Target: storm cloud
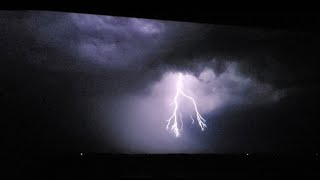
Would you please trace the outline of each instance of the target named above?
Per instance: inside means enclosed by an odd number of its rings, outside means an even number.
[[[320,57],[319,47],[314,45],[319,38],[317,34],[276,29],[262,29],[183,22],[73,13],[38,11],[1,11],[0,16],[0,45],[1,69],[3,84],[1,91],[7,102],[19,99],[26,109],[20,110],[38,123],[47,125],[42,131],[50,129],[53,134],[59,129],[63,133],[55,136],[47,135],[55,141],[62,141],[63,137],[68,137],[71,142],[84,142],[73,146],[64,141],[64,148],[48,142],[46,149],[58,149],[100,151],[156,153],[182,152],[191,153],[220,151],[213,148],[219,145],[224,137],[232,137],[229,144],[222,144],[220,150],[233,149],[240,143],[231,144],[235,141],[232,130],[237,123],[242,122],[239,128],[257,118],[246,118],[250,113],[243,109],[250,107],[254,112],[267,107],[260,117],[261,124],[269,120],[263,119],[264,114],[270,114],[269,107],[288,102],[298,94],[307,94],[316,90],[318,77],[317,68],[313,62]],[[184,135],[180,140],[173,138],[169,132],[165,130],[165,121],[172,112],[172,107],[168,105],[174,96],[176,79],[179,72],[183,73],[186,92],[194,97],[199,105],[200,110],[208,120],[209,129],[203,133],[196,127],[187,123]],[[36,129],[27,140],[34,143],[38,137]],[[35,116],[37,111],[43,111],[38,120]],[[243,142],[243,148],[250,146],[250,142]],[[13,102],[8,108],[16,109]],[[232,111],[235,106],[241,112]],[[28,124],[28,128],[32,129],[34,125]],[[260,140],[266,137],[261,135]]]

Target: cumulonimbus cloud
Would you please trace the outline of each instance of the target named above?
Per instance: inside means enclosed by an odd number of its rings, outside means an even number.
[[[121,95],[110,100],[108,107],[112,106],[115,107],[113,113],[107,113],[109,118],[116,121],[108,121],[109,126],[116,127],[113,131],[117,141],[121,142],[120,146],[125,149],[135,152],[153,153],[176,152],[201,152],[201,147],[200,143],[195,145],[196,141],[193,133],[201,130],[197,128],[190,131],[191,126],[197,126],[192,124],[188,114],[194,110],[191,103],[187,100],[179,99],[179,103],[180,111],[183,113],[184,129],[178,142],[166,129],[166,121],[172,113],[174,107],[170,105],[175,95],[178,75],[179,71],[169,71],[163,74],[161,79],[150,86],[150,90],[146,93],[130,93]],[[269,84],[262,83],[239,72],[236,62],[226,63],[226,68],[224,72],[217,74],[210,68],[205,69],[197,76],[187,73],[183,73],[184,92],[193,97],[197,104],[199,110],[207,121],[214,121],[214,119],[210,118],[211,114],[226,106],[234,105],[237,106],[252,104],[261,104],[278,102],[285,95],[285,91],[276,89]],[[121,111],[127,112],[123,115]]]

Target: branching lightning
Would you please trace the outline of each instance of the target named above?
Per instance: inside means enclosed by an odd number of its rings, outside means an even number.
[[[169,129],[175,133],[176,137],[179,137],[183,128],[182,114],[180,113],[178,114],[179,105],[178,102],[178,97],[181,95],[189,99],[193,103],[194,109],[196,113],[196,118],[200,127],[203,132],[207,126],[206,126],[205,122],[207,121],[199,114],[198,108],[194,99],[186,94],[183,90],[182,75],[183,74],[179,73],[178,80],[176,86],[176,93],[173,102],[169,105],[174,105],[174,110],[172,116],[167,120],[166,121],[168,122],[166,128],[168,131]],[[193,124],[194,122],[194,120],[191,114],[190,113],[190,117],[192,121]],[[180,122],[180,127],[178,127],[178,118]],[[178,117],[179,114],[179,119]],[[170,127],[171,124],[171,129]]]

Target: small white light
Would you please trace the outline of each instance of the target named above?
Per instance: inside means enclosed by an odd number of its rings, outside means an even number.
[[[318,153],[314,154],[317,156],[318,156]]]
[[[247,156],[249,156],[249,153],[246,153]]]
[[[83,156],[83,153],[80,153],[81,156]]]

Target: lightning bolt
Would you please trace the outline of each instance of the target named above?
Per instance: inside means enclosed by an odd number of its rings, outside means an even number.
[[[194,109],[196,113],[196,118],[200,127],[203,132],[207,126],[206,127],[205,121],[206,121],[201,115],[198,110],[198,108],[194,99],[186,94],[182,89],[183,89],[182,77],[182,73],[179,73],[178,79],[176,87],[176,93],[172,103],[170,103],[170,105],[174,105],[174,110],[172,116],[167,120],[166,121],[168,122],[166,128],[168,130],[170,130],[174,132],[177,138],[178,137],[182,134],[181,133],[183,126],[182,116],[180,112],[179,115],[179,119],[178,116],[178,110],[179,108],[178,99],[180,95],[185,97],[189,99],[193,103]],[[193,124],[194,122],[194,120],[191,114],[190,113],[190,117],[192,121]],[[178,118],[180,122],[180,129],[178,126]],[[171,129],[170,127],[171,124]]]

